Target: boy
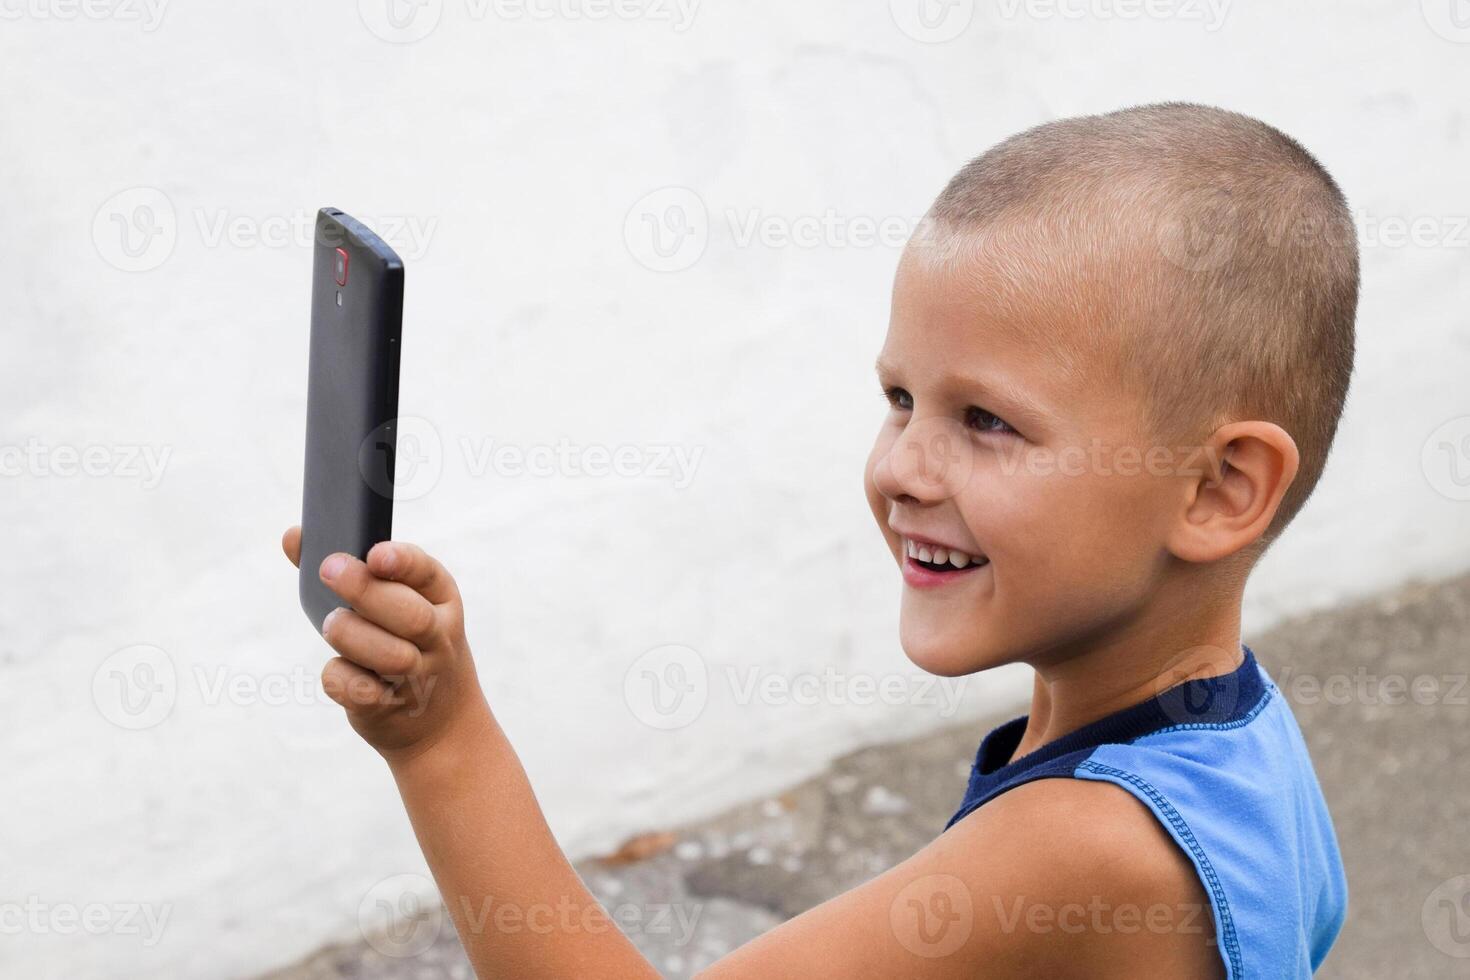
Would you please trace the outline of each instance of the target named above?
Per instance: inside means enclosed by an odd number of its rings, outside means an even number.
[[[936,840],[900,865],[780,926],[711,967],[709,977],[1307,977],[1321,962],[1344,920],[1347,891],[1333,831],[1303,741],[1282,696],[1240,642],[1241,598],[1250,567],[1299,510],[1322,472],[1351,377],[1358,280],[1356,233],[1333,179],[1292,139],[1247,116],[1172,103],[1050,123],[1007,140],[961,170],[939,197],[901,260],[878,375],[890,408],[865,472],[868,501],[902,573],[901,644],[915,664],[946,676],[1022,661],[1036,670],[1031,711],[983,740],[959,811]],[[523,771],[478,688],[455,583],[438,563],[410,544],[378,544],[364,561],[333,554],[321,577],[353,607],[329,616],[322,634],[337,652],[322,680],[358,732],[388,760],[424,852],[480,977],[647,977],[656,972],[602,914],[551,837]],[[467,914],[489,898],[523,907],[572,908],[577,928],[477,932]],[[301,541],[294,527],[283,544],[294,561]]]

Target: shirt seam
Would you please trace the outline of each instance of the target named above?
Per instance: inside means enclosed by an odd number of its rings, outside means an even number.
[[[1143,792],[1176,832],[1176,837],[1191,853],[1210,893],[1220,917],[1223,934],[1219,937],[1221,946],[1227,951],[1233,980],[1244,980],[1245,976],[1238,939],[1228,901],[1218,875],[1203,848],[1182,815],[1150,782],[1130,772],[1083,759],[1076,768],[1128,782]]]
[[[1132,744],[1153,737],[1179,731],[1208,730],[1228,730],[1244,726],[1252,722],[1268,705],[1274,697],[1273,688],[1268,686],[1263,691],[1259,700],[1246,714],[1227,722],[1209,723],[1210,722],[1183,723],[1151,732],[1133,739],[1130,743],[1111,743],[1114,744]]]

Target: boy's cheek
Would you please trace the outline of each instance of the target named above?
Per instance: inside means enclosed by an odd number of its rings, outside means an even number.
[[[888,523],[891,504],[878,485],[878,467],[883,464],[892,447],[895,434],[891,426],[885,425],[881,430],[864,468],[863,478],[864,492],[875,521],[892,551],[897,555],[898,537],[889,530]]]
[[[1053,479],[1022,472],[1007,472],[996,465],[977,465],[957,500],[964,520],[980,548],[989,555],[1009,548],[1018,543],[1038,542],[1037,535],[1049,536],[1058,519],[1065,520],[1066,498]]]
[[[1028,617],[1042,614],[1042,608],[1051,598],[1093,589],[1121,550],[1137,549],[1138,541],[1117,541],[1117,516],[1112,512],[1113,504],[1079,478],[1012,475],[976,483],[974,495],[963,509],[968,530],[991,562],[1003,602],[1002,612]]]
[[[864,467],[863,476],[864,493],[876,514],[879,510],[879,504],[883,498],[876,484],[876,469],[884,451],[884,448],[881,441],[873,447]]]
[[[1010,471],[995,465],[977,466],[964,495],[966,516],[975,519],[978,537],[980,527],[1002,537],[1019,537],[1026,541],[1107,541],[1118,527],[1135,524],[1137,515],[1146,510],[1147,488],[1137,487],[1134,482],[1087,472],[1072,474],[1053,472]]]

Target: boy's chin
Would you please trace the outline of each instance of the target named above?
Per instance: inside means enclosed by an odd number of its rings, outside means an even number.
[[[1006,663],[1007,659],[1004,653],[973,633],[950,629],[935,629],[925,624],[912,623],[901,617],[900,628],[901,645],[910,661],[926,672],[942,677],[956,677],[970,674]]]

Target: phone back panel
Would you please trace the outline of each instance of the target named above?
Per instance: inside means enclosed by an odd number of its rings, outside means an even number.
[[[320,581],[319,566],[327,555],[342,551],[363,559],[374,544],[391,538],[393,485],[404,272],[399,256],[365,225],[336,209],[324,208],[318,213],[314,250],[299,594],[303,610],[319,631],[326,614],[344,603]]]

